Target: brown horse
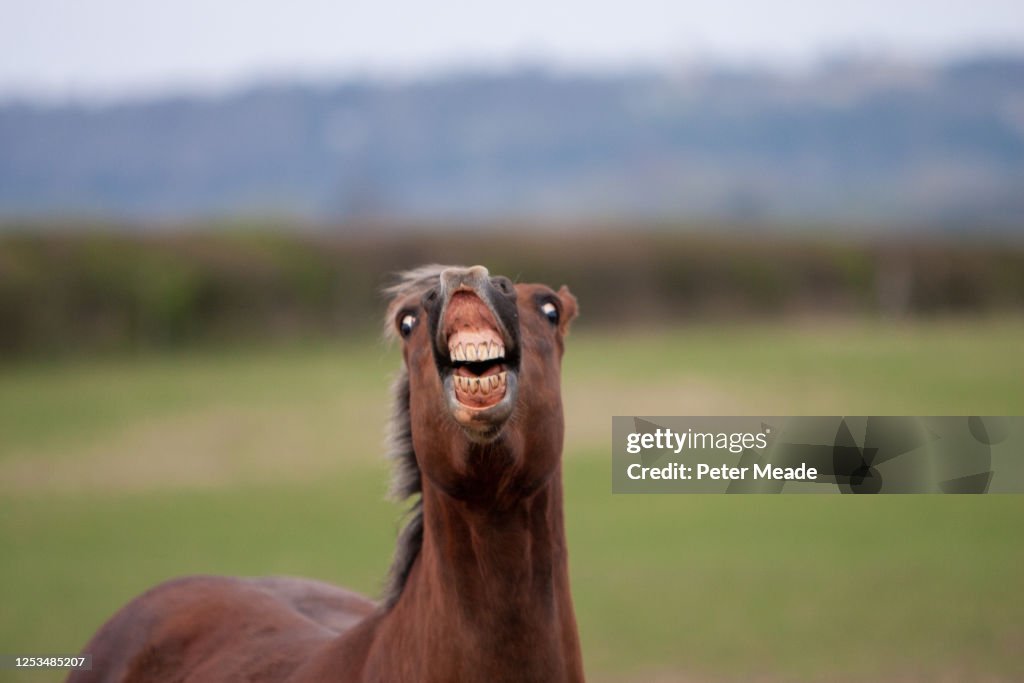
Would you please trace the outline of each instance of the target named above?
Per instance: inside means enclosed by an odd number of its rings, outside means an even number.
[[[167,582],[136,598],[112,617],[82,651],[93,656],[93,670],[72,673],[68,681],[292,681],[435,681],[440,682],[583,681],[581,657],[569,587],[562,504],[561,459],[563,420],[559,379],[564,337],[577,309],[575,299],[564,286],[558,293],[540,284],[514,284],[505,277],[490,277],[485,267],[449,268],[431,266],[407,273],[389,292],[388,327],[403,343],[404,368],[397,381],[392,444],[397,463],[396,492],[404,497],[419,495],[410,520],[401,533],[386,594],[379,605],[343,589],[307,579],[190,577]]]

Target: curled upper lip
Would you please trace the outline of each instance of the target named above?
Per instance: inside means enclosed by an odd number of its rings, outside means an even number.
[[[507,349],[512,349],[514,345],[511,335],[492,304],[487,295],[482,296],[478,291],[462,283],[453,291],[446,293],[442,287],[442,306],[440,312],[435,342],[437,347],[442,353],[447,349],[449,359],[456,360],[449,339],[460,331],[449,330],[446,321],[446,316],[454,294],[461,292],[470,293],[483,303],[490,315],[489,321],[498,337],[487,341],[498,344],[503,358]],[[470,351],[464,344],[463,351],[468,357]],[[479,349],[475,349],[478,354]],[[493,353],[489,349],[488,353]],[[465,360],[470,360],[467,356]]]

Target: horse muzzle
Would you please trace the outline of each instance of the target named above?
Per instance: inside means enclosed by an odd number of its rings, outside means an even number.
[[[434,318],[436,327],[434,331],[435,354],[449,410],[455,420],[475,441],[486,441],[495,438],[513,411],[518,390],[519,348],[518,314],[515,298],[515,290],[506,278],[491,278],[483,265],[465,269],[447,269],[440,274],[440,313]]]

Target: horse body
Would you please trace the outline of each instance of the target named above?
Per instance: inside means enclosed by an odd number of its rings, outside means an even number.
[[[556,293],[541,285],[513,285],[478,266],[470,269],[420,269],[393,289],[389,317],[403,342],[404,370],[398,384],[395,445],[401,495],[420,494],[413,517],[402,534],[387,595],[380,605],[330,584],[295,578],[188,577],[162,584],[132,601],[106,623],[82,652],[93,654],[93,671],[72,673],[69,683],[100,681],[152,681],[423,682],[583,681],[582,664],[569,587],[562,505],[561,456],[563,429],[559,379],[564,334],[577,309],[567,289]]]
[[[216,680],[283,681],[313,654],[376,611],[376,605],[362,596],[321,582],[281,577],[251,579],[211,576],[192,576],[165,582],[131,601],[106,624],[82,651],[93,655],[93,670],[74,672],[68,681],[147,681]]]

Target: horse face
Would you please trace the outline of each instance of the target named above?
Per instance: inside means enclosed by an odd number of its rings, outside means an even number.
[[[403,352],[410,382],[411,411],[422,432],[443,433],[452,421],[469,441],[486,445],[499,437],[515,412],[540,419],[545,418],[541,411],[556,412],[561,426],[559,374],[564,335],[576,311],[576,300],[564,286],[558,293],[545,286],[530,284],[513,285],[506,277],[491,277],[483,265],[465,269],[452,267],[441,272],[438,283],[424,293],[393,304],[393,323],[404,342]]]

